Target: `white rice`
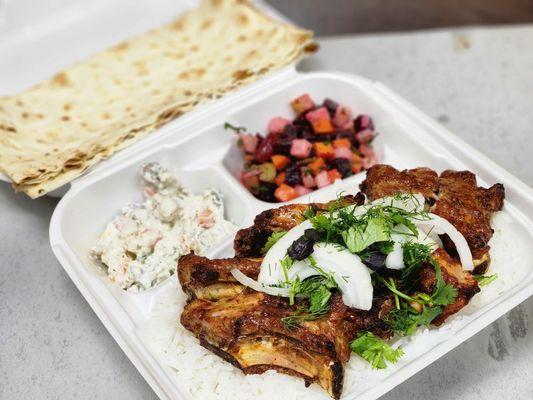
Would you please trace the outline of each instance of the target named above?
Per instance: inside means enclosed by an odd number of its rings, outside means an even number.
[[[179,387],[192,398],[205,400],[242,399],[270,400],[283,397],[290,400],[307,399],[329,399],[327,393],[315,384],[306,389],[303,380],[271,371],[261,375],[245,375],[239,370],[199,345],[198,340],[179,323],[179,316],[187,298],[178,287],[177,279],[174,285],[166,285],[154,301],[150,319],[140,332],[142,338],[161,363],[169,368]],[[482,289],[459,314],[451,318],[440,328],[421,328],[411,337],[398,339],[394,346],[401,345],[406,353],[398,363],[383,370],[373,370],[366,362],[353,353],[346,369],[344,384],[343,399],[353,398],[374,386],[388,376],[395,373],[405,365],[447,339],[473,319],[472,314],[521,281],[527,270],[529,260],[518,253],[521,241],[513,227],[511,218],[503,212],[495,215],[493,219],[494,235],[491,241],[491,251],[492,263],[489,273],[498,273],[498,279]],[[505,230],[505,239],[501,233]],[[283,396],[279,396],[282,389]]]

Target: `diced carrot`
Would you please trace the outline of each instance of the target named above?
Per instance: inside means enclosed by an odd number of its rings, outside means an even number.
[[[285,179],[285,172],[282,172],[278,174],[275,179],[274,182],[277,186],[281,186],[284,183]]]
[[[288,185],[284,184],[281,184],[274,192],[274,197],[275,195],[276,199],[282,202],[288,201],[293,199],[299,196],[297,191],[292,187]]]
[[[313,162],[308,165],[308,167],[314,177],[324,169],[326,165],[324,159],[319,157],[313,161]]]
[[[342,147],[351,148],[351,143],[349,139],[345,138],[339,138],[341,139],[337,139],[333,140],[333,146],[334,148],[338,148]]]
[[[331,143],[325,142],[315,142],[314,145],[317,158],[318,157],[326,159],[330,159],[334,158],[334,151],[333,147]]]
[[[330,182],[333,183],[337,180],[338,180],[342,179],[342,175],[340,173],[337,169],[332,169],[328,171],[327,170],[328,177]]]
[[[318,134],[329,134],[334,130],[329,113],[325,107],[321,107],[313,111],[308,112],[305,116],[306,118],[311,124],[315,133]]]
[[[363,167],[363,159],[358,155],[354,153],[352,156],[351,167],[352,172],[355,174],[356,174],[362,171]]]
[[[291,105],[295,113],[298,115],[313,108],[314,108],[314,103],[309,94],[303,94],[297,98],[292,101],[291,100]]]
[[[271,158],[272,163],[273,163],[278,171],[280,171],[284,169],[290,162],[290,158],[286,156],[282,155],[273,155]]]

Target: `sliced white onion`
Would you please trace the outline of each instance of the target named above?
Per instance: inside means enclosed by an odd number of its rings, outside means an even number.
[[[265,285],[250,278],[237,269],[232,269],[231,273],[236,280],[243,285],[249,287],[254,290],[266,293],[270,295],[276,296],[289,297],[289,289],[285,288],[281,288]]]
[[[447,220],[435,214],[428,214],[431,219],[425,220],[412,220],[417,227],[426,232],[431,232],[431,234],[447,234],[454,243],[462,265],[463,269],[471,272],[474,268],[473,260],[471,252],[467,242],[463,235]]]
[[[313,256],[318,266],[324,271],[333,273],[333,277],[342,292],[342,298],[345,305],[362,310],[368,310],[372,307],[373,291],[371,280],[370,270],[364,265],[359,257],[348,250],[339,248],[339,246],[333,244],[317,243],[314,247]]]

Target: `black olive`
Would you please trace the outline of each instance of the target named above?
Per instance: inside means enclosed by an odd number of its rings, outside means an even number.
[[[311,255],[313,251],[313,247],[315,242],[311,239],[308,238],[304,235],[294,241],[288,249],[287,254],[291,259],[299,261],[305,259]]]
[[[374,271],[376,271],[383,267],[385,263],[385,259],[387,258],[387,255],[378,251],[370,251],[363,260],[363,262],[366,266]]]
[[[309,239],[315,242],[315,243],[319,241],[320,240],[320,236],[317,230],[312,228],[311,228],[304,230],[304,236]]]

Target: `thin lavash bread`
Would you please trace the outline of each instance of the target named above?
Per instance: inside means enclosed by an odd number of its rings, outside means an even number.
[[[187,12],[171,23],[124,42],[60,72],[52,78],[16,95],[0,97],[0,170],[10,177],[15,188],[35,198],[52,191],[82,174],[87,168],[136,141],[165,123],[207,100],[217,98],[272,71],[291,63],[317,48],[311,32],[271,19],[245,0],[203,0],[198,7]]]

